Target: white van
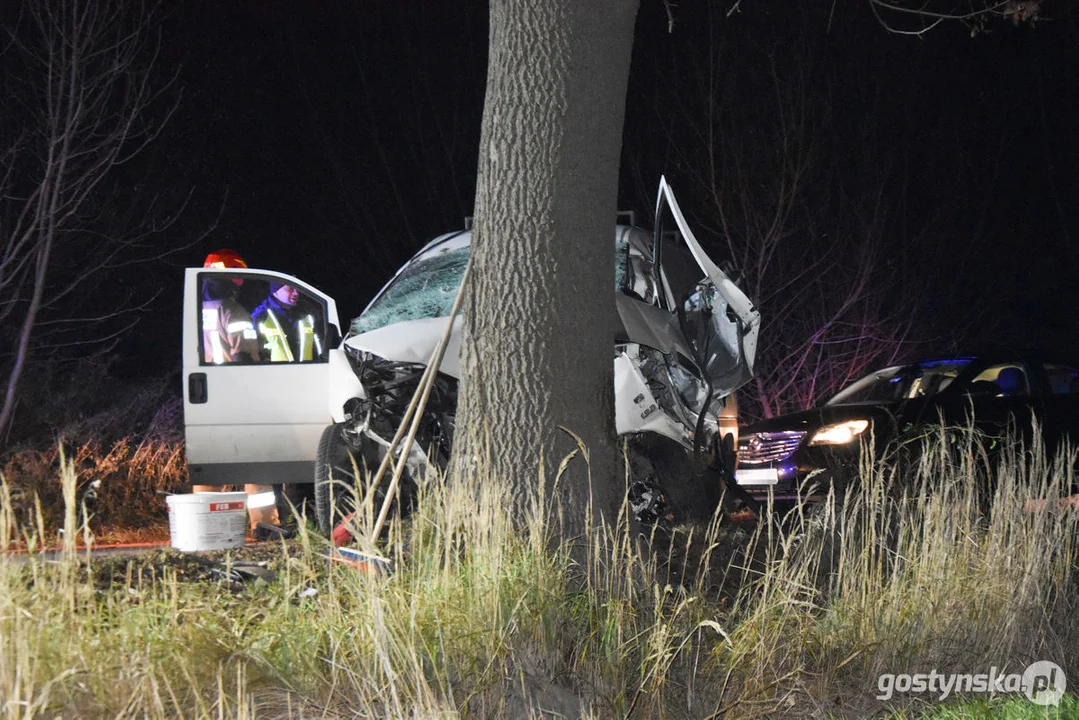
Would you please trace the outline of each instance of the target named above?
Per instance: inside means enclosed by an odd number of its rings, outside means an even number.
[[[407,262],[348,327],[342,327],[334,299],[295,277],[268,270],[189,268],[185,275],[183,364],[186,447],[192,484],[208,485],[243,483],[314,483],[320,526],[330,529],[329,490],[331,478],[351,482],[353,455],[377,463],[446,325],[468,257],[472,233],[461,231],[436,237]],[[720,417],[731,393],[751,379],[760,318],[749,299],[703,250],[688,226],[666,181],[661,179],[653,233],[626,224],[614,227],[615,299],[622,326],[614,343],[616,432],[631,438],[654,436],[688,451],[737,428],[729,412],[722,430]],[[204,348],[205,298],[210,286],[230,282],[235,300],[250,312],[279,284],[294,286],[313,334],[309,351],[288,361],[272,362],[267,357],[220,363]],[[420,482],[424,465],[445,463],[452,444],[459,363],[461,317],[457,317],[417,443],[407,461],[410,470],[406,484]],[[662,478],[641,477],[634,504],[641,517],[662,513]]]

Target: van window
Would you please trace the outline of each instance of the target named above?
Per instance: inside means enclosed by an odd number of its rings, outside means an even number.
[[[981,381],[993,382],[999,389],[999,396],[1007,397],[1020,396],[1028,396],[1030,392],[1030,386],[1026,370],[1022,365],[1014,363],[1006,363],[987,368],[980,373],[972,380],[972,384]]]
[[[303,288],[286,284],[279,278],[248,273],[206,273],[199,276],[200,297],[199,316],[201,329],[199,354],[201,365],[323,362],[328,360],[326,309],[323,301]]]

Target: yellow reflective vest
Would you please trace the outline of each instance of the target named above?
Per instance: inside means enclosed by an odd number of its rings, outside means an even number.
[[[274,311],[268,309],[265,317],[259,324],[258,331],[269,354],[270,362],[295,362],[310,361],[321,354],[320,342],[315,332],[313,316],[308,315],[294,321],[294,327],[289,327],[287,318],[282,321]],[[289,341],[290,330],[296,340],[295,348]]]

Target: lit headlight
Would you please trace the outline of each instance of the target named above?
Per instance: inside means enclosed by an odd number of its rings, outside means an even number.
[[[809,445],[840,445],[849,443],[855,439],[869,427],[869,420],[851,420],[826,426],[817,431],[810,440]]]

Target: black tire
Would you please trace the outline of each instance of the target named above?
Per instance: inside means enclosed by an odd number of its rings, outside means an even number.
[[[314,496],[316,517],[320,531],[328,537],[340,521],[355,511],[358,492],[364,487],[365,482],[357,482],[356,471],[361,473],[360,481],[366,481],[365,473],[375,474],[385,452],[384,448],[369,438],[362,437],[360,451],[351,450],[342,433],[342,425],[331,425],[324,430],[319,443],[315,466]],[[402,475],[399,484],[399,496],[406,511],[410,510],[416,495],[416,486],[407,469]],[[388,472],[374,493],[373,510],[377,515],[391,479]]]
[[[364,460],[361,454],[351,452],[342,435],[342,426],[335,424],[325,428],[320,438],[315,462],[314,485],[315,514],[319,530],[328,537],[338,522],[354,511],[357,485],[356,468],[363,472]]]

